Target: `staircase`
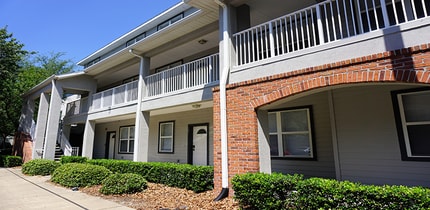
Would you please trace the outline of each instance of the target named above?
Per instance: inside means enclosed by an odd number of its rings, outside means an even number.
[[[55,150],[55,154],[54,159],[56,161],[60,161],[62,155],[63,157],[64,153],[64,152],[61,148],[59,144],[56,144]]]

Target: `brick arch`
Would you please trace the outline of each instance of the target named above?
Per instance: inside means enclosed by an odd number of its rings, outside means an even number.
[[[274,83],[281,83],[279,88],[251,100],[250,105],[255,109],[286,97],[314,89],[345,84],[372,83],[403,83],[430,84],[430,53],[427,44],[426,47],[422,46],[395,51],[377,54],[350,60],[295,71],[285,74],[270,77],[265,80],[261,78],[257,83],[271,82]]]
[[[236,174],[259,171],[258,118],[255,110],[262,106],[286,97],[314,89],[346,84],[385,83],[399,83],[430,84],[430,44],[400,50],[381,53],[319,66],[279,74],[227,85],[227,108],[229,171],[229,179]],[[213,95],[214,131],[213,135],[214,143],[214,181],[216,190],[221,188],[221,153],[219,105],[219,88],[214,88]]]

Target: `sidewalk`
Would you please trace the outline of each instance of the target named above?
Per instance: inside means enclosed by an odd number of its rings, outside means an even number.
[[[97,197],[91,196],[81,192],[57,186],[46,182],[49,178],[49,176],[27,176],[22,174],[20,169],[14,168],[0,168],[0,210],[33,209],[42,209],[47,210],[51,209],[78,210],[86,209],[91,210],[130,210],[133,208],[126,207],[116,203]]]

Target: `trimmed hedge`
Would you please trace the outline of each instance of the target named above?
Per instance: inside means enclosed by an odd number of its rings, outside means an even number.
[[[170,163],[150,162],[136,162],[125,160],[114,160],[98,159],[96,160],[88,160],[89,165],[90,164],[103,166],[115,173],[133,173],[141,175],[150,182],[163,184],[168,186],[188,189],[198,193],[201,192],[213,189],[213,166],[196,166],[185,164]]]
[[[100,188],[100,192],[104,194],[122,194],[126,193],[131,194],[131,193],[140,192],[146,189],[147,187],[147,182],[141,175],[130,173],[127,173],[123,174],[113,174],[106,178],[102,183],[102,187]]]
[[[75,156],[61,156],[60,162],[62,163],[60,164],[75,163],[86,163],[88,159],[87,157]]]
[[[22,157],[18,156],[6,155],[0,155],[0,166],[3,167],[10,167],[21,166],[22,164]]]
[[[23,164],[22,168],[22,172],[23,174],[32,175],[40,175],[44,176],[52,174],[56,168],[57,168],[61,165],[60,163],[53,160],[41,159],[34,159],[34,160],[27,161],[29,162]]]
[[[382,186],[366,185],[345,181],[341,181],[319,178],[304,179],[298,175],[284,175],[275,173],[271,175],[259,173],[255,174],[247,173],[249,174],[236,175],[232,180],[235,198],[243,208],[252,209],[430,209],[430,189],[419,187],[391,186]]]
[[[101,184],[103,180],[107,177],[113,173],[102,166],[78,163],[69,163],[60,166],[54,171],[52,175],[51,180],[52,181],[66,187],[81,187],[88,186],[97,185]]]

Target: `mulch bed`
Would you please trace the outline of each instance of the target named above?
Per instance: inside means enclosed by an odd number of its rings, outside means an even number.
[[[194,193],[193,191],[189,190],[165,186],[160,184],[148,183],[148,188],[143,192],[131,194],[113,195],[104,195],[99,192],[100,186],[87,187],[79,189],[80,191],[93,196],[97,196],[118,203],[122,205],[141,210],[152,209],[162,210],[172,209],[176,210],[201,209],[227,209],[232,210],[239,209],[238,204],[231,198],[226,198],[217,202],[212,200],[217,196],[219,192],[211,191],[200,193]]]

